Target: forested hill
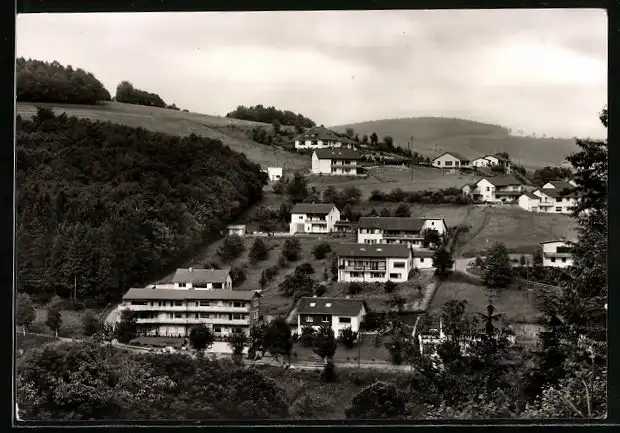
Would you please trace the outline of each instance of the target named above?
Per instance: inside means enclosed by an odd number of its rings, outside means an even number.
[[[80,68],[75,69],[70,65],[66,67],[55,61],[51,63],[23,58],[16,58],[16,97],[17,101],[57,102],[79,104],[94,104],[100,101],[109,101],[111,98],[110,94],[99,80],[91,73],[87,72]]]
[[[316,125],[314,121],[306,117],[301,114],[297,114],[288,110],[279,110],[272,106],[268,107],[259,104],[259,105],[249,107],[239,106],[233,111],[226,114],[226,117],[256,122],[268,123],[270,124],[276,121],[282,125],[293,126],[300,128],[309,128]]]
[[[50,109],[39,109],[31,121],[17,117],[17,228],[18,289],[42,299],[54,294],[69,295],[77,278],[78,298],[102,303],[118,299],[130,285],[147,283],[176,265],[179,258],[190,254],[208,238],[222,229],[226,223],[260,198],[267,179],[256,164],[217,141],[196,136],[178,137],[125,126],[79,119],[62,114],[57,116]]]

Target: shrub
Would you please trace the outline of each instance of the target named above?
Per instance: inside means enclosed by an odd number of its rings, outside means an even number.
[[[321,242],[314,247],[313,252],[314,257],[318,260],[320,260],[324,259],[329,252],[331,252],[332,249],[330,244],[326,242]]]
[[[352,295],[361,293],[363,289],[363,288],[361,284],[357,282],[350,282],[347,288],[347,293]]]
[[[288,238],[285,242],[282,251],[282,255],[286,260],[291,261],[296,261],[299,259],[301,251],[301,246],[299,240],[295,238]]]
[[[396,283],[391,280],[389,280],[384,283],[384,289],[387,294],[391,294],[396,289],[397,285]]]
[[[224,240],[223,244],[219,248],[217,252],[218,256],[225,262],[229,262],[233,260],[241,255],[245,249],[244,245],[243,240],[240,236],[236,235],[228,235]]]
[[[300,337],[299,335],[299,340],[304,347],[312,347],[314,341],[315,331],[312,326],[307,326],[307,325],[302,327],[302,331]]]
[[[314,269],[310,263],[306,262],[296,267],[295,272],[296,274],[300,274],[311,275],[314,273]]]
[[[243,283],[246,279],[245,268],[242,266],[232,266],[230,270],[230,274],[232,281],[232,285],[237,285]]]
[[[324,366],[324,367],[321,373],[320,377],[323,382],[327,382],[327,383],[336,381],[337,377],[336,375],[335,366],[333,362],[328,361]]]
[[[254,242],[250,250],[249,255],[250,260],[255,263],[259,261],[265,260],[268,256],[268,251],[266,246],[263,240],[258,237]]]
[[[314,289],[314,294],[318,297],[319,297],[326,293],[327,289],[327,287],[323,284],[317,284]]]
[[[349,349],[353,348],[356,342],[358,337],[358,333],[353,331],[349,326],[341,331],[338,340],[341,343],[347,348]]]

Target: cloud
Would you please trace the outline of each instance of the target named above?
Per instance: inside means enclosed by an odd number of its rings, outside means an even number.
[[[239,105],[265,104],[300,112],[326,125],[395,117],[448,115],[500,123],[524,131],[568,136],[597,135],[604,131],[596,116],[607,100],[607,18],[603,10],[547,10],[318,11],[308,12],[61,14],[18,15],[17,23],[17,55],[74,65],[94,73],[113,94],[120,80],[130,80],[135,86],[160,94],[165,100],[197,112],[223,114]]]

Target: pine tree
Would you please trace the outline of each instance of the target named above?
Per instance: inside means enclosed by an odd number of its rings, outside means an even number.
[[[488,250],[483,280],[485,285],[490,288],[503,288],[508,286],[512,282],[513,274],[511,265],[507,249],[503,243],[496,243],[493,247]]]

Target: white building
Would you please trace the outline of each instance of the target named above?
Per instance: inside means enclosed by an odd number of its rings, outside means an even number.
[[[458,168],[463,167],[469,167],[470,163],[469,159],[459,154],[452,152],[446,152],[441,155],[435,158],[432,163],[434,167],[450,169]]]
[[[298,203],[291,210],[290,234],[300,233],[328,233],[334,231],[335,223],[340,220],[340,213],[336,206],[332,203]]]
[[[572,210],[577,204],[576,194],[572,190],[567,191],[554,188],[542,188],[534,191],[533,194],[538,197],[540,201],[538,205],[538,212],[547,213],[555,213],[570,214]]]
[[[312,155],[312,174],[354,176],[362,174],[361,167],[359,164],[363,156],[358,152],[354,150],[344,148],[342,149],[319,149],[314,151]]]
[[[338,282],[384,282],[390,280],[396,282],[403,282],[407,281],[413,266],[412,252],[408,246],[403,244],[381,244],[371,245],[355,243],[344,243],[336,246],[335,251],[338,261]]]
[[[358,229],[357,242],[365,244],[406,244],[413,248],[423,248],[424,231],[428,229],[435,229],[441,236],[445,236],[447,231],[447,227],[444,219],[438,218],[418,218],[396,217],[360,217],[358,224]]]
[[[511,173],[512,166],[511,162],[507,159],[501,156],[488,154],[480,158],[473,160],[471,164],[474,167],[481,167],[500,166],[504,167],[506,175]]]
[[[567,181],[563,180],[554,180],[548,182],[541,187],[544,189],[550,189],[567,190],[571,191],[578,185],[572,180]]]
[[[424,249],[416,249],[412,251],[413,261],[413,268],[422,270],[425,269],[434,269],[433,261],[433,257],[434,253],[432,250]]]
[[[540,198],[532,193],[526,191],[519,197],[518,201],[518,205],[525,210],[531,212],[538,212],[539,207],[540,203]]]
[[[269,167],[267,168],[267,172],[269,179],[269,181],[273,182],[277,181],[281,179],[283,175],[283,168],[281,167]]]
[[[521,182],[512,176],[508,175],[484,177],[477,181],[473,188],[469,185],[463,186],[463,193],[470,196],[475,200],[484,202],[495,203],[514,203],[518,202],[518,198],[522,195],[524,188]]]
[[[301,335],[303,326],[310,326],[317,330],[320,326],[329,325],[337,338],[343,329],[350,328],[354,332],[359,332],[361,323],[368,310],[366,303],[362,299],[339,298],[305,297],[298,300],[296,307],[290,312],[292,317],[286,321],[291,322],[296,324],[297,334]]]
[[[230,235],[245,236],[246,232],[246,225],[227,225],[228,235]]]
[[[195,269],[191,267],[186,269],[182,268],[177,269],[172,279],[173,284],[172,289],[187,289],[206,290],[217,289],[232,290],[232,281],[229,270],[203,269]]]
[[[572,247],[571,243],[563,240],[558,240],[554,241],[550,241],[541,243],[543,260],[543,266],[566,268],[573,265]]]
[[[188,287],[176,289],[150,288],[132,288],[124,295],[120,310],[127,309],[137,312],[138,335],[151,336],[186,337],[193,326],[200,324],[204,324],[210,328],[216,336],[225,336],[235,332],[249,333],[249,328],[254,321],[258,320],[259,294],[254,291],[233,291],[229,289],[218,289],[202,290],[192,287]]]
[[[324,127],[316,126],[309,129],[295,138],[295,149],[321,149],[328,148],[355,147],[355,143],[347,137],[344,137]]]

